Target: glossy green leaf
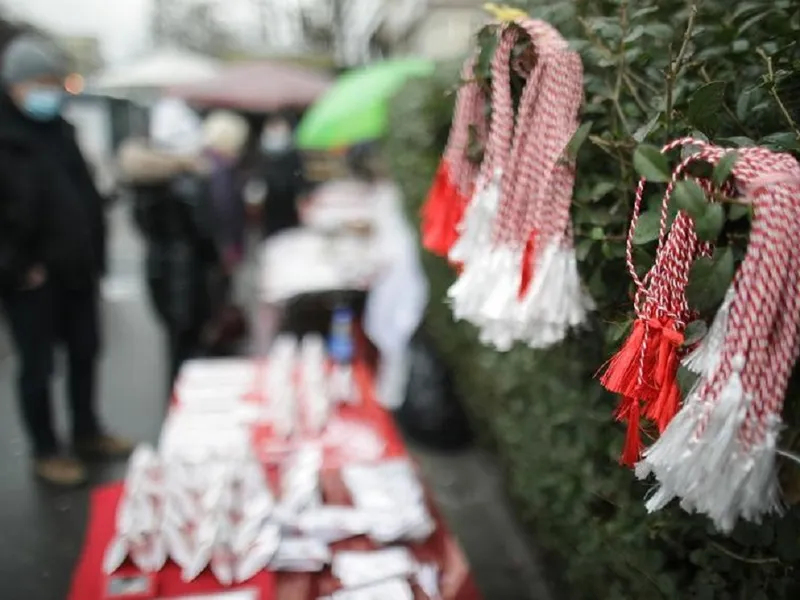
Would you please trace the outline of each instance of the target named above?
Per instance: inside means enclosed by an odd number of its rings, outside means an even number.
[[[633,242],[638,245],[647,244],[659,238],[661,215],[659,211],[646,211],[640,215],[633,237]]]
[[[635,149],[633,160],[634,166],[638,174],[653,182],[664,182],[669,181],[670,175],[670,170],[668,160],[660,151],[657,147],[645,144],[641,144]]]
[[[736,116],[741,121],[745,121],[749,116],[749,111],[752,104],[751,99],[752,101],[753,94],[752,90],[745,90],[738,97],[736,105]]]
[[[607,330],[607,339],[609,343],[614,344],[621,342],[628,334],[632,326],[633,322],[631,319],[627,321],[619,322],[610,324]]]
[[[728,216],[731,221],[736,221],[746,217],[750,217],[750,206],[743,204],[732,204],[729,209]]]
[[[663,113],[658,112],[645,124],[635,131],[632,137],[638,143],[644,142],[652,132],[656,129],[659,123]]]
[[[688,347],[694,345],[704,338],[708,331],[708,327],[705,321],[701,320],[696,320],[689,323],[686,327],[684,334],[684,345]]]
[[[720,186],[727,181],[731,174],[736,162],[738,159],[738,152],[732,151],[724,155],[716,165],[713,172],[713,180],[716,185]]]
[[[713,203],[707,205],[705,210],[702,215],[695,219],[695,226],[698,237],[702,240],[712,242],[716,240],[722,232],[725,222],[725,212],[723,206],[717,203]]]
[[[670,39],[674,34],[674,30],[671,26],[664,23],[652,23],[645,26],[644,31],[648,35],[658,39]]]
[[[677,382],[680,389],[682,397],[686,398],[698,379],[698,375],[682,366],[678,368],[677,378]]]
[[[565,152],[567,158],[571,161],[575,161],[581,148],[587,139],[592,127],[592,122],[585,122],[576,131],[567,145]]]
[[[684,211],[697,221],[702,218],[706,211],[708,204],[704,191],[694,180],[681,180],[675,185],[672,196],[677,204],[678,208]]]
[[[721,303],[734,276],[734,261],[732,251],[728,248],[718,248],[712,257],[702,257],[697,260],[691,269],[689,284],[687,290],[687,298],[691,307],[704,312],[717,308]]]
[[[692,96],[689,102],[687,113],[687,117],[690,123],[695,127],[705,132],[713,131],[716,127],[723,108],[724,99],[725,95],[726,83],[721,81],[714,81],[701,86]]]
[[[585,261],[592,249],[594,242],[590,239],[582,239],[576,246],[576,258],[580,261]]]
[[[591,200],[596,201],[601,199],[611,192],[615,190],[617,186],[614,182],[602,181],[597,184],[592,188],[590,198]]]

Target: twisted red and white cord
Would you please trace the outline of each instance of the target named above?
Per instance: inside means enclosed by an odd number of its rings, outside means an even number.
[[[792,156],[758,148],[740,149],[732,171],[733,181],[743,200],[752,206],[754,216],[747,251],[729,294],[721,320],[710,328],[721,341],[717,356],[705,361],[706,371],[674,419],[637,466],[637,474],[643,478],[653,474],[658,483],[647,503],[648,510],[658,510],[677,496],[686,510],[707,514],[721,531],[730,531],[740,517],[754,522],[781,507],[775,463],[776,447],[785,392],[800,346],[800,246],[795,242],[800,228],[800,165]],[[717,164],[730,150],[696,142],[696,159]]]
[[[456,319],[465,319],[479,327],[481,340],[501,350],[509,350],[515,341],[522,341],[533,347],[545,347],[562,340],[570,328],[582,324],[593,305],[581,286],[572,243],[570,209],[574,180],[574,164],[563,154],[577,127],[577,115],[582,99],[582,67],[579,56],[568,48],[566,40],[549,24],[534,20],[522,20],[500,27],[500,38],[492,67],[492,121],[487,150],[487,159],[481,174],[479,188],[468,209],[450,258],[463,264],[463,272],[448,293]],[[513,48],[521,38],[529,38],[536,60],[528,75],[515,120],[510,85]]]
[[[477,58],[473,57],[466,61],[462,69],[462,82],[457,95],[452,126],[445,151],[426,201],[422,209],[422,243],[425,248],[436,254],[447,256],[458,237],[457,228],[462,219],[467,203],[473,192],[478,169],[469,156],[469,147],[473,136],[478,144],[484,143],[486,135],[486,100],[479,84],[474,78],[474,65]]]

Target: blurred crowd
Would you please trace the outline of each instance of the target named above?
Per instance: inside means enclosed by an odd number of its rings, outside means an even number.
[[[5,42],[0,69],[0,295],[19,364],[17,388],[20,412],[29,439],[36,475],[56,485],[75,485],[87,480],[87,459],[126,457],[133,444],[109,433],[98,417],[96,385],[98,358],[101,351],[100,282],[106,270],[107,200],[98,192],[71,125],[62,116],[67,97],[63,82],[68,73],[68,58],[54,42],[36,32],[20,31]],[[275,115],[257,126],[240,115],[218,110],[202,117],[178,102],[163,101],[154,111],[150,136],[124,141],[118,153],[120,183],[130,200],[134,221],[146,244],[145,274],[150,300],[167,339],[169,389],[183,362],[196,356],[217,356],[235,352],[247,329],[247,321],[234,296],[232,282],[244,258],[249,206],[259,206],[259,237],[266,238],[298,224],[297,198],[305,188],[299,156],[292,146],[292,124],[289,116]],[[73,436],[63,445],[54,432],[51,397],[54,351],[62,346],[67,356],[67,391]]]

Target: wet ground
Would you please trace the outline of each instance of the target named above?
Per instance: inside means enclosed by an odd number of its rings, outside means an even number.
[[[61,600],[66,597],[72,570],[80,552],[87,515],[89,489],[58,491],[39,484],[31,477],[25,442],[19,428],[13,391],[14,366],[4,328],[0,327],[0,600]],[[102,368],[102,399],[104,420],[114,432],[139,441],[156,442],[164,411],[164,365],[160,334],[151,317],[140,278],[141,251],[136,236],[130,229],[122,206],[114,212],[110,272],[104,288],[105,353]],[[451,527],[463,545],[486,600],[550,600],[534,559],[520,536],[502,496],[499,477],[490,459],[478,451],[446,456],[417,451],[427,478]],[[125,465],[103,465],[92,471],[92,485],[122,478]],[[63,407],[63,370],[59,366],[54,388],[60,430],[67,431]]]

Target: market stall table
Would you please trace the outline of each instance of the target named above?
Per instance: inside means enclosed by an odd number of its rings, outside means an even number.
[[[207,571],[190,583],[182,581],[178,567],[169,561],[163,570],[148,578],[154,589],[138,596],[130,595],[125,597],[146,599],[211,598],[239,600],[238,596],[224,594],[236,590],[242,591],[241,600],[313,600],[334,592],[338,585],[329,568],[320,573],[277,573],[262,571],[248,581],[238,586],[225,588]],[[89,525],[83,553],[73,579],[69,600],[106,600],[109,580],[103,573],[104,554],[114,534],[117,507],[123,491],[123,484],[116,484],[95,490],[92,500]],[[329,422],[332,426],[355,423],[370,431],[383,442],[373,455],[359,458],[378,460],[408,456],[402,440],[389,414],[380,407],[375,397],[371,371],[362,364],[356,364],[353,373],[359,402],[337,407]],[[480,597],[458,543],[452,537],[429,497],[427,503],[436,524],[435,533],[423,543],[408,546],[418,561],[436,564],[440,570],[441,600],[476,600]],[[340,467],[360,460],[332,442],[326,450],[319,481],[326,504],[345,505],[350,503],[349,493],[342,480]],[[372,543],[363,536],[332,545],[334,551],[371,549]],[[268,429],[254,427],[252,441],[256,448],[269,446]],[[134,567],[125,565],[114,577],[138,575]],[[439,600],[428,597],[414,585],[415,599]],[[180,386],[175,400],[180,408]]]

